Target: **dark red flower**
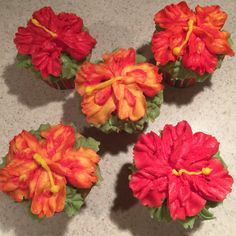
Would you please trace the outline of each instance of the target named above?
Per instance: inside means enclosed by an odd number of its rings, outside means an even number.
[[[185,121],[181,121],[176,126],[166,125],[163,130],[161,137],[152,132],[140,137],[134,148],[134,160],[137,171],[133,173],[131,177],[130,186],[135,197],[139,199],[143,205],[153,208],[159,207],[163,204],[163,200],[167,199],[167,205],[170,211],[170,214],[173,220],[178,219],[184,220],[188,216],[194,216],[198,214],[205,205],[207,201],[221,202],[231,190],[233,179],[220,161],[214,157],[219,148],[219,143],[214,137],[200,132],[193,134],[190,125]]]
[[[61,67],[60,54],[63,52],[68,54],[76,60],[83,60],[90,54],[92,49],[95,45],[96,41],[83,27],[83,23],[82,19],[74,14],[61,12],[57,16],[50,7],[44,7],[33,13],[32,18],[28,22],[27,27],[19,27],[14,40],[17,48],[20,54],[31,55],[33,59],[32,62],[35,67],[40,70],[42,77],[45,78],[50,74],[55,76],[59,76],[61,71]],[[39,60],[46,57],[48,59],[43,62]],[[52,46],[48,45],[53,45],[55,53],[52,50]],[[54,69],[50,68],[53,66],[57,67]]]

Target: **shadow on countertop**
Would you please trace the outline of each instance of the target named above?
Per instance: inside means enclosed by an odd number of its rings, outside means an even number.
[[[80,132],[86,137],[92,137],[96,139],[96,140],[100,142],[100,149],[99,154],[104,155],[105,153],[116,154],[122,151],[125,152],[128,150],[128,146],[135,143],[139,134],[129,134],[125,132],[121,132],[118,134],[114,132],[107,134],[94,127],[90,127],[86,122],[84,114],[82,114],[80,107],[81,98],[78,94],[74,93],[72,97],[68,98],[63,105],[63,116],[61,121],[67,124],[73,123],[77,127],[79,132]]]
[[[50,236],[54,235],[59,236],[63,236],[67,230],[67,226],[69,222],[69,218],[64,213],[56,214],[53,218],[44,220],[40,222],[37,220],[31,218],[28,212],[28,208],[27,204],[23,203],[14,203],[12,199],[10,199],[7,195],[0,193],[0,210],[1,208],[0,216],[1,220],[0,223],[0,227],[3,232],[7,233],[12,230],[16,236]]]
[[[62,91],[64,90],[59,90],[52,88],[48,85],[42,81],[36,79],[33,73],[29,70],[22,68],[18,67],[16,61],[12,64],[7,66],[4,71],[2,76],[8,88],[8,93],[16,96],[19,102],[29,107],[30,108],[34,108],[45,105],[51,102],[59,101],[63,101],[69,94],[72,90]]]
[[[122,230],[128,230],[135,236],[182,236],[189,236],[201,226],[201,222],[196,222],[195,226],[193,230],[186,230],[177,222],[172,222],[168,224],[163,222],[159,222],[155,219],[151,219],[150,215],[147,209],[139,204],[137,200],[133,198],[132,193],[128,185],[129,184],[128,177],[131,173],[131,170],[128,168],[132,165],[127,163],[122,166],[120,171],[118,175],[117,183],[115,188],[117,196],[114,200],[113,205],[110,211],[110,217],[113,222]]]
[[[198,83],[195,85],[191,87],[185,88],[177,88],[166,85],[165,84],[164,97],[164,103],[171,104],[175,104],[179,107],[183,105],[187,105],[187,104],[191,103],[196,95],[202,92],[207,88],[211,88],[212,84],[211,79],[209,79],[202,83]]]

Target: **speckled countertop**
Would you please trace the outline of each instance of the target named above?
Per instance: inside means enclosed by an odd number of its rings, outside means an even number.
[[[81,16],[92,34],[98,41],[92,60],[99,58],[104,51],[108,51],[118,47],[133,47],[138,48],[147,53],[148,49],[146,45],[150,39],[154,29],[153,16],[156,11],[173,1],[141,0],[137,1],[125,0],[48,1],[38,0],[0,0],[0,102],[0,151],[2,156],[7,152],[9,140],[23,129],[37,128],[40,123],[75,122],[83,131],[84,122],[77,112],[79,104],[78,97],[72,92],[54,90],[42,82],[32,79],[30,72],[16,67],[14,59],[17,52],[12,41],[18,26],[24,25],[33,11],[45,5],[51,5],[56,12],[64,11],[73,12]],[[36,235],[43,236],[51,235],[60,236],[78,235],[83,236],[126,236],[130,235],[143,236],[156,236],[160,235],[183,236],[191,235],[196,236],[202,235],[209,236],[217,235],[228,236],[236,235],[236,194],[235,187],[223,205],[212,210],[218,219],[201,223],[192,231],[186,231],[177,224],[173,223],[169,225],[157,222],[149,217],[148,212],[132,199],[128,187],[127,177],[129,173],[128,166],[132,159],[132,146],[137,137],[128,135],[105,135],[85,128],[85,133],[94,137],[102,142],[102,156],[101,167],[104,179],[102,185],[93,189],[87,199],[87,205],[76,217],[69,219],[63,214],[57,215],[53,219],[39,223],[28,217],[26,207],[21,204],[17,204],[0,192],[0,235],[32,236]],[[158,131],[167,123],[176,123],[184,118],[189,121],[194,131],[203,131],[217,137],[221,144],[221,153],[228,165],[232,175],[236,178],[236,158],[235,153],[236,141],[236,81],[236,58],[227,58],[224,61],[221,69],[214,73],[212,80],[192,88],[186,89],[179,89],[167,88],[165,92],[165,102],[162,107],[160,118],[147,129]],[[225,28],[232,33],[232,38],[236,43],[236,4],[235,0],[213,1],[202,1],[197,2],[202,5],[211,4],[221,4],[223,8],[229,15]],[[188,1],[191,7],[195,6],[195,1]]]

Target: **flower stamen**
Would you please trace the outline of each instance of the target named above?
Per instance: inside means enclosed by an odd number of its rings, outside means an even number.
[[[54,38],[57,37],[57,33],[51,31],[45,27],[46,26],[41,25],[39,21],[33,18],[32,17],[31,21],[34,25],[42,29],[49,34]]]
[[[196,172],[189,171],[185,169],[180,169],[178,172],[176,169],[172,169],[172,173],[177,176],[181,176],[184,172],[185,173],[189,175],[198,175],[202,174],[205,175],[209,175],[212,171],[212,169],[208,167],[204,168],[201,169],[203,170]]]
[[[50,191],[53,193],[57,193],[59,190],[59,186],[55,185],[51,170],[50,169],[43,157],[38,154],[34,154],[33,159],[44,169],[45,169],[49,177],[49,179],[51,186]]]
[[[87,86],[85,89],[85,93],[86,95],[90,95],[94,90],[99,90],[104,88],[108,86],[113,84],[116,81],[121,80],[124,78],[122,77],[115,77],[110,79],[95,85]]]
[[[172,52],[173,52],[174,55],[178,56],[183,48],[187,43],[193,30],[193,24],[194,22],[191,18],[188,22],[188,29],[185,39],[182,44],[178,47],[173,48]]]

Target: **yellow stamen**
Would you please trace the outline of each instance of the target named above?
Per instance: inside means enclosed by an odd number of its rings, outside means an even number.
[[[121,80],[124,78],[122,77],[115,77],[110,79],[95,85],[87,86],[85,89],[85,93],[86,95],[90,95],[94,90],[97,90],[102,89],[112,84],[116,81]]]
[[[31,21],[34,25],[42,29],[46,32],[50,34],[51,36],[55,38],[56,36],[57,38],[57,33],[51,31],[44,26],[39,23],[39,21],[33,18],[32,17]]]
[[[53,193],[57,193],[59,190],[59,186],[55,185],[51,170],[50,169],[43,157],[38,154],[34,154],[33,159],[40,165],[41,165],[43,169],[45,169],[48,174],[50,183],[51,185],[50,191]]]
[[[191,18],[188,22],[188,29],[185,39],[182,44],[178,47],[173,48],[172,52],[173,52],[174,55],[178,56],[185,45],[185,43],[186,45],[188,41],[191,34],[193,30],[193,26],[194,22]]]
[[[202,174],[205,175],[209,175],[212,171],[212,169],[208,167],[204,168],[201,169],[203,170],[196,172],[189,171],[185,169],[180,169],[178,172],[176,169],[172,169],[172,173],[177,176],[181,176],[184,172],[185,173],[189,175],[198,175]]]

